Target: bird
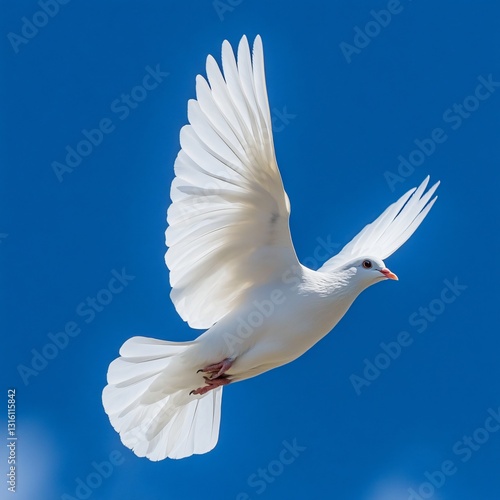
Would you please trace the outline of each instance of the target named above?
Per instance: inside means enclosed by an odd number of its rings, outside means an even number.
[[[165,261],[170,273],[171,299],[179,315],[191,328],[206,330],[193,341],[178,342],[135,336],[126,341],[119,350],[119,357],[110,363],[102,396],[103,407],[123,444],[137,455],[151,460],[178,459],[209,452],[215,447],[219,436],[223,387],[260,375],[297,359],[330,332],[338,323],[362,291],[379,282],[399,279],[383,262],[408,240],[427,215],[438,197],[434,195],[439,182],[428,189],[429,175],[419,186],[408,191],[318,269],[313,270],[300,263],[293,246],[289,227],[290,205],[276,161],[271,116],[267,93],[262,38],[257,34],[251,52],[246,35],[241,38],[236,55],[227,39],[223,42],[221,67],[210,54],[206,61],[206,77],[196,76],[196,98],[188,101],[188,123],[180,131],[180,150],[175,160],[170,194],[172,202],[167,211],[166,247]]]

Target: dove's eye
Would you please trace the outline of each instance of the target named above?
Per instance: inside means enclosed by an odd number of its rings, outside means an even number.
[[[362,263],[363,268],[368,269],[372,268],[372,262],[369,260],[364,260]]]

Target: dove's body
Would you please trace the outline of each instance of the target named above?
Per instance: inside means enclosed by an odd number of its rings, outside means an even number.
[[[290,204],[284,189],[274,153],[271,118],[265,83],[263,52],[260,37],[256,37],[252,59],[247,41],[244,36],[239,45],[237,63],[228,41],[223,43],[222,57],[224,74],[210,55],[207,60],[208,82],[198,75],[196,88],[197,100],[189,101],[188,114],[190,124],[182,128],[180,136],[182,148],[175,162],[175,176],[171,189],[172,204],[168,211],[166,263],[170,270],[171,296],[177,311],[191,327],[207,330],[193,342],[171,342],[143,337],[133,337],[123,344],[119,357],[110,364],[103,394],[103,405],[122,441],[138,455],[154,460],[183,457],[211,450],[217,442],[220,422],[222,386],[249,378],[294,360],[313,346],[339,322],[359,293],[379,281],[397,278],[382,261],[400,247],[414,232],[432,207],[437,184],[425,192],[429,179],[403,195],[316,272],[300,265],[294,250],[289,229]]]
[[[226,373],[232,382],[243,380],[295,360],[331,331],[344,315],[360,291],[349,287],[349,283],[355,275],[354,271],[343,271],[336,274],[319,273],[302,267],[299,272],[285,279],[279,279],[255,290],[244,305],[228,315],[199,337],[186,354],[196,367],[210,365],[228,357],[234,360],[232,366]]]

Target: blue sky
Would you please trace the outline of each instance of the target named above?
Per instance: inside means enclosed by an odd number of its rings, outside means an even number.
[[[499,499],[500,415],[498,309],[498,197],[500,150],[500,5],[496,2],[448,1],[344,1],[304,3],[271,0],[62,2],[2,1],[1,32],[0,234],[2,347],[2,387],[17,389],[17,499],[160,499],[333,498],[343,500],[401,500],[414,497],[440,500]],[[277,157],[292,206],[291,229],[297,252],[304,263],[320,265],[324,247],[339,248],[404,192],[428,175],[442,181],[437,204],[417,232],[386,264],[401,278],[366,290],[332,334],[294,363],[224,390],[220,443],[211,453],[178,461],[148,462],[124,448],[100,405],[107,367],[125,340],[137,334],[180,341],[197,336],[178,316],[169,298],[168,272],[163,262],[165,219],[180,127],[186,123],[187,99],[194,97],[195,74],[202,73],[208,52],[219,60],[223,38],[236,45],[242,34],[263,36],[269,96],[274,119]],[[96,142],[73,169],[56,175],[53,164],[66,162],[67,147],[75,148],[87,133]],[[154,71],[157,85],[128,103],[122,99]],[[105,291],[114,275],[120,275],[124,286],[118,294]],[[48,347],[63,329],[71,334],[56,351]],[[7,436],[6,409],[0,412],[2,435]],[[7,472],[7,450],[0,456],[2,473]],[[96,295],[107,305],[88,305]],[[48,360],[32,359],[45,349]],[[0,498],[10,498],[3,482]],[[99,125],[106,133],[91,135]],[[92,487],[76,489],[89,480]]]

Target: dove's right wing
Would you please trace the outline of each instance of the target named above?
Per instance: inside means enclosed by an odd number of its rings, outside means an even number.
[[[170,270],[171,296],[178,314],[194,328],[208,328],[244,301],[247,293],[255,287],[283,274],[290,267],[299,265],[292,243],[289,228],[290,205],[282,183],[275,157],[272,132],[272,126],[265,81],[263,51],[260,36],[255,39],[252,59],[246,37],[239,43],[237,63],[228,41],[224,42],[222,50],[222,73],[212,56],[207,59],[208,82],[201,76],[197,77],[196,87],[197,99],[189,101],[188,114],[190,124],[182,128],[180,137],[182,149],[175,162],[175,176],[171,189],[172,204],[168,211],[168,218],[166,263]]]
[[[318,271],[323,272],[330,272],[355,259],[366,256],[372,256],[384,259],[391,255],[410,238],[426,216],[436,200],[437,196],[430,200],[440,182],[435,183],[424,195],[429,179],[429,175],[418,188],[413,188],[405,194],[396,202],[389,206],[375,221],[368,225],[335,256],[327,261]]]

